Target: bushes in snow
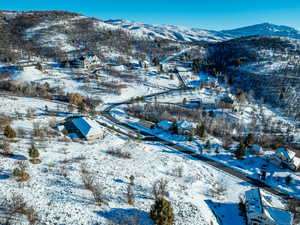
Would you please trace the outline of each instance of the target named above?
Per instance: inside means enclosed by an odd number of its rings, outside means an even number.
[[[0,154],[5,155],[3,156],[8,156],[13,154],[11,150],[9,142],[8,142],[4,140],[1,144],[0,142]]]
[[[130,159],[132,157],[131,154],[131,153],[120,150],[122,149],[116,148],[110,148],[110,149],[105,152],[109,154],[110,154],[110,155],[125,159]]]
[[[104,195],[103,192],[103,187],[95,181],[94,175],[88,171],[85,164],[81,164],[81,168],[80,173],[82,182],[85,188],[91,192],[95,201],[98,206],[103,206],[101,205],[107,204],[107,200]]]
[[[36,164],[42,162],[40,161],[42,160],[38,159],[40,155],[40,154],[34,143],[32,143],[28,151],[28,152],[30,159],[31,157],[30,162]]]
[[[16,137],[16,133],[13,128],[9,125],[7,125],[4,129],[4,135],[9,138],[15,138]]]
[[[157,199],[163,197],[167,195],[167,191],[168,181],[164,180],[165,179],[161,179],[154,183],[154,184],[152,188],[152,193],[155,199]]]
[[[17,177],[17,182],[23,182],[28,180],[29,178],[30,180],[30,176],[26,171],[27,166],[28,168],[28,164],[24,161],[19,161],[17,162],[17,166],[13,171],[13,175]]]
[[[134,203],[134,198],[133,185],[129,184],[128,183],[127,188],[126,194],[127,202],[128,204],[133,205]]]
[[[14,221],[19,219],[15,218],[18,214],[26,216],[27,219],[30,225],[33,225],[38,223],[38,216],[33,207],[29,206],[28,205],[25,201],[23,197],[19,195],[13,194],[12,198],[10,199],[2,199],[0,203],[0,208],[4,210],[6,210],[5,211],[7,215],[6,222],[5,224],[10,224]]]

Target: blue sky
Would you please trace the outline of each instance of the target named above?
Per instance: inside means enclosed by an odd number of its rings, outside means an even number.
[[[287,25],[292,26],[300,30],[300,0],[228,0],[224,1],[220,0],[173,0],[169,1],[159,0],[82,0],[7,0],[1,0],[0,8],[10,10],[40,10],[53,9],[73,11],[101,19],[124,19],[147,23],[180,25],[190,27],[221,30],[233,28],[265,22],[274,23],[280,25]]]

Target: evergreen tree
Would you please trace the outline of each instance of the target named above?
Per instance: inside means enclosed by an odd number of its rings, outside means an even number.
[[[150,214],[151,218],[154,222],[157,225],[173,225],[175,221],[175,219],[172,207],[170,202],[162,197],[160,197],[156,199],[154,205],[151,206],[151,209]]]
[[[243,159],[243,158],[245,155],[245,146],[241,141],[238,148],[235,152],[235,157],[238,159]]]
[[[160,65],[160,61],[158,57],[154,57],[152,61],[153,65],[155,66],[159,66]]]
[[[171,128],[173,133],[176,134],[178,134],[178,129],[177,122],[175,119],[172,124],[172,128]]]
[[[200,137],[204,137],[205,135],[205,127],[203,123],[201,123],[197,125],[196,128],[196,132],[195,130],[196,134],[197,135]]]

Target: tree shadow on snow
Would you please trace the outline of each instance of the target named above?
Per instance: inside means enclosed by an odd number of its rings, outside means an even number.
[[[8,158],[18,160],[28,160],[26,159],[28,158],[23,155],[17,154],[13,154],[9,156],[8,157]]]
[[[9,178],[10,176],[9,175],[4,173],[0,173],[0,180],[4,180]]]
[[[134,209],[135,208],[127,209],[118,208],[114,208],[108,211],[94,211],[97,215],[102,217],[115,224],[119,224],[134,225],[153,225],[153,223],[151,219],[150,218],[149,213],[142,210]]]

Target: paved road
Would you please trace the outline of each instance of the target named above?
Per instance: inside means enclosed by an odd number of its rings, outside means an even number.
[[[213,160],[197,153],[191,152],[179,146],[178,146],[171,142],[163,140],[148,133],[140,133],[146,136],[145,141],[156,141],[168,146],[190,156],[208,164],[226,173],[238,178],[255,186],[265,190],[284,199],[295,199],[295,197],[289,195],[269,186],[261,181],[257,179],[250,177],[231,168],[219,162]],[[108,119],[114,123],[136,132],[139,131],[138,130],[130,126],[125,123],[121,122],[111,115],[110,112],[112,109],[120,105],[127,104],[131,104],[131,102],[126,101],[120,103],[114,104],[107,107],[104,111],[103,115]],[[162,92],[154,94],[143,96],[144,98],[157,96],[159,95],[168,93],[177,90],[170,90],[168,91]],[[132,135],[128,135],[123,132],[121,133],[132,137]],[[176,91],[182,90],[181,88]]]

